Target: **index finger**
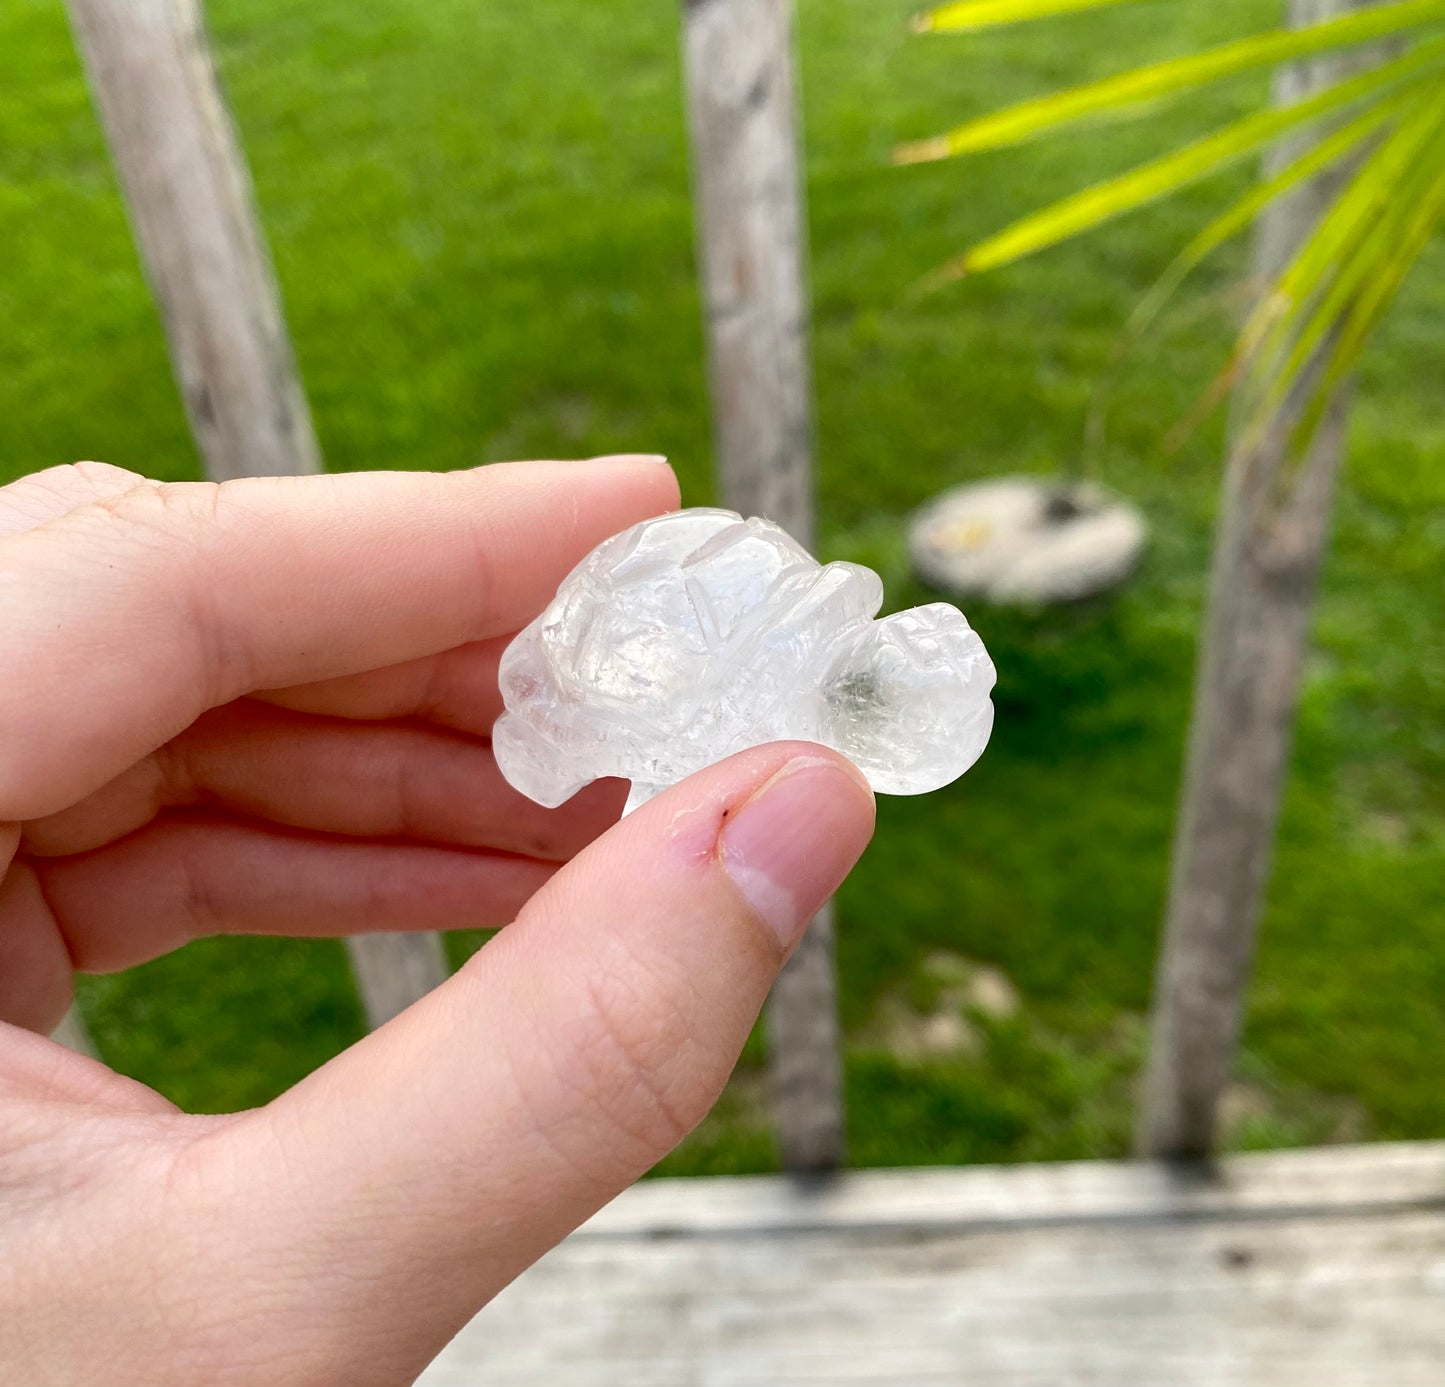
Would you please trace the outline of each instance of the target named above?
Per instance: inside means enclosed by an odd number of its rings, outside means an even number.
[[[61,809],[186,728],[201,712],[252,691],[342,676],[411,659],[516,629],[541,610],[567,571],[601,540],[641,519],[677,506],[676,480],[661,458],[624,457],[580,463],[513,463],[448,474],[376,473],[245,479],[218,484],[140,484],[0,542],[0,758],[0,822],[29,819]]]

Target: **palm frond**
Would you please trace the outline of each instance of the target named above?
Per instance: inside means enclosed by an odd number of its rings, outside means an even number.
[[[1422,111],[1409,143],[1388,166],[1372,161],[1359,171],[1354,182],[1368,186],[1370,209],[1313,294],[1298,301],[1285,300],[1277,336],[1284,339],[1275,360],[1266,356],[1251,365],[1258,381],[1250,417],[1257,435],[1276,418],[1303,380],[1309,384],[1302,414],[1303,421],[1317,421],[1324,398],[1359,356],[1365,341],[1441,218],[1436,201],[1440,179],[1445,176],[1445,95],[1444,91]]]
[[[1259,111],[1178,150],[1059,201],[1024,218],[970,249],[937,274],[939,281],[1006,265],[1173,193],[1257,151],[1289,131],[1308,124],[1411,79],[1416,81],[1445,74],[1445,38],[1422,44],[1395,61],[1325,89],[1291,105]]]
[[[936,137],[900,147],[893,158],[900,164],[927,162],[1018,144],[1104,113],[1115,114],[1148,101],[1196,89],[1237,74],[1372,41],[1398,36],[1445,19],[1445,0],[1396,0],[1300,29],[1277,29],[1200,52],[1133,69],[1124,73],[1037,98],[977,118]]]
[[[1288,106],[1263,109],[1140,166],[1043,208],[992,235],[930,277],[928,285],[1002,265],[1074,237],[1130,210],[1165,197],[1283,138],[1316,128],[1315,138],[1196,233],[1134,310],[1110,364],[1114,369],[1195,267],[1279,198],[1334,167],[1348,168],[1318,221],[1270,283],[1246,321],[1227,364],[1206,390],[1188,425],[1237,391],[1246,446],[1284,426],[1296,450],[1307,444],[1339,382],[1350,372],[1431,236],[1445,221],[1445,33],[1445,0],[1388,0],[1312,26],[1275,30],[1034,99],[979,118],[933,140],[901,148],[899,162],[934,160],[1020,142],[1099,116],[1132,110],[1147,101],[1196,89],[1235,74],[1389,38],[1414,44]],[[928,29],[980,29],[1048,15],[1101,8],[1121,0],[962,0],[931,12]],[[1103,386],[1088,421],[1088,448],[1102,449]]]
[[[1292,160],[1272,176],[1249,189],[1194,236],[1136,306],[1125,329],[1132,340],[1145,333],[1191,273],[1215,251],[1249,227],[1261,211],[1305,181],[1319,175],[1352,153],[1394,119],[1415,94],[1410,88],[1376,102]]]
[[[1091,401],[1086,428],[1086,466],[1095,468],[1104,451],[1111,397],[1123,365],[1192,273],[1215,251],[1249,227],[1260,212],[1307,180],[1319,175],[1351,155],[1389,124],[1417,94],[1412,88],[1385,96],[1305,150],[1265,180],[1253,186],[1193,237],[1136,305],[1110,355],[1109,363]],[[1219,387],[1227,392],[1240,371],[1241,362],[1227,367]],[[1203,414],[1211,413],[1218,390],[1212,390],[1201,404]],[[1188,422],[1176,434],[1189,432]],[[1171,434],[1170,452],[1177,438]]]
[[[1350,277],[1367,269],[1370,238],[1388,235],[1391,222],[1407,208],[1408,183],[1422,175],[1420,158],[1445,116],[1445,91],[1434,91],[1412,108],[1352,177],[1276,279],[1270,291],[1246,323],[1242,336],[1250,344],[1255,376],[1292,374],[1330,328],[1323,318],[1303,343],[1303,355],[1286,358],[1290,342],[1301,339],[1303,313],[1323,299],[1335,313],[1343,301],[1330,299],[1330,288],[1343,275],[1346,295],[1352,286]]]
[[[1103,8],[1134,0],[959,0],[919,14],[914,18],[912,26],[915,32],[977,32],[987,29],[1064,14]]]
[[[1445,221],[1445,132],[1439,133],[1423,163],[1434,170],[1434,176],[1421,195],[1392,251],[1352,306],[1329,353],[1325,371],[1314,396],[1310,412],[1302,422],[1297,433],[1296,446],[1302,446],[1318,422],[1319,414],[1332,392],[1355,367],[1365,347],[1419,257]]]

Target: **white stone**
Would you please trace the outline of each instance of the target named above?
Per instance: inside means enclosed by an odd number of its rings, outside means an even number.
[[[996,602],[1044,604],[1079,600],[1121,584],[1136,567],[1148,534],[1139,510],[1114,493],[1091,483],[1061,484],[1041,477],[1002,477],[954,488],[938,496],[916,514],[910,526],[909,545],[914,567],[925,580],[958,596],[980,596]]]
[[[986,965],[978,968],[969,982],[964,997],[965,1004],[991,1017],[1003,1019],[1013,1016],[1019,1010],[1019,995],[1007,975],[1000,970]]]
[[[981,755],[992,729],[994,666],[961,612],[940,602],[874,620],[884,594],[874,571],[851,563],[820,564],[774,523],[715,509],[691,509],[646,521],[604,542],[572,571],[546,610],[516,637],[503,656],[499,676],[506,709],[493,730],[496,762],[510,783],[538,803],[556,807],[593,779],[615,775],[633,781],[629,809],[691,773],[747,747],[788,738],[822,743],[849,757],[880,793],[915,794],[939,788],[963,774]]]

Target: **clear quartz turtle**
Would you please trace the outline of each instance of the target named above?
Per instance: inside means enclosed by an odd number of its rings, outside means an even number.
[[[689,509],[645,521],[602,543],[567,576],[547,609],[518,635],[503,655],[499,680],[506,707],[492,734],[497,763],[509,783],[541,805],[556,807],[597,777],[623,777],[633,782],[628,811],[680,779],[739,750],[776,740],[799,739],[828,745],[853,761],[879,793],[918,794],[940,788],[963,774],[981,755],[992,728],[995,669],[981,641],[960,611],[946,603],[931,603],[876,620],[883,598],[882,580],[871,569],[845,561],[821,565],[775,523],[718,509]]]

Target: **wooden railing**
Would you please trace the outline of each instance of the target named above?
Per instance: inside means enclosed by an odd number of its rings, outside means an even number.
[[[204,465],[211,478],[314,473],[322,464],[237,134],[217,81],[198,0],[65,0],[167,336],[174,371]],[[683,0],[681,26],[720,495],[732,508],[775,518],[807,545],[813,541],[811,396],[805,221],[789,0]],[[1232,1064],[1242,995],[1252,954],[1253,919],[1227,916],[1186,926],[1169,940],[1161,965],[1154,1051],[1140,1147],[1152,1156],[1196,1153],[1211,1140],[1219,1096]],[[770,1054],[777,1119],[785,1165],[794,1172],[834,1169],[845,1157],[840,1036],[836,1017],[832,911],[823,910],[774,989],[769,1012]],[[443,980],[447,967],[435,935],[371,935],[350,940],[351,957],[369,1023],[378,1026]],[[1346,1],[1295,0],[1297,9]]]

